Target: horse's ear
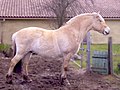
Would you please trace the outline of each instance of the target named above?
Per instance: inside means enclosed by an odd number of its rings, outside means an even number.
[[[99,14],[100,14],[100,11],[96,12]]]
[[[96,12],[93,12],[94,18],[99,18],[99,15],[97,15],[101,12],[99,10],[96,14]]]
[[[98,14],[94,14],[94,18],[99,18],[99,15]]]

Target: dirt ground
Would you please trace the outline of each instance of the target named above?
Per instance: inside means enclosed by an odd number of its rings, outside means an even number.
[[[5,83],[5,76],[7,72],[9,67],[10,59],[6,59],[1,57],[0,60],[0,90],[120,90],[120,79],[118,79],[112,76],[99,75],[99,74],[91,72],[92,73],[87,73],[82,70],[78,70],[72,66],[70,64],[67,72],[67,76],[69,81],[71,85],[70,86],[66,84],[62,85],[60,83],[60,79],[61,67],[62,63],[61,60],[46,60],[41,58],[37,56],[33,56],[31,59],[29,66],[29,75],[32,79],[33,81],[30,83],[25,83],[21,84],[20,81],[22,80],[20,75],[16,74],[13,74],[13,83],[12,85],[8,84]]]

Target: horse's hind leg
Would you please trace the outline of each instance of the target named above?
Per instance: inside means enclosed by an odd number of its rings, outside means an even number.
[[[12,73],[15,66],[24,56],[25,55],[20,54],[16,54],[13,58],[10,63],[10,67],[6,76],[6,80],[7,79],[6,83],[12,83]]]
[[[29,78],[28,73],[28,66],[30,59],[32,55],[32,53],[30,53],[26,54],[26,56],[24,58],[23,66],[23,70],[22,75],[23,73],[23,78],[25,81],[26,82],[31,82],[33,80]]]

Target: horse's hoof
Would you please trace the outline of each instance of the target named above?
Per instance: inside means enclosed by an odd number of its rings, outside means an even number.
[[[8,84],[13,84],[12,80],[8,81],[5,82]]]
[[[32,80],[29,76],[25,75],[23,75],[24,82],[29,83],[33,82],[32,81]]]
[[[32,81],[32,79],[30,79],[25,81],[28,83],[31,83]]]
[[[6,83],[9,84],[13,84],[12,80],[12,76],[10,75],[6,75]]]
[[[62,86],[63,85],[71,86],[71,85],[67,78],[61,78],[60,82]]]
[[[60,84],[63,85],[64,85],[65,82],[64,82],[66,78],[60,77]]]
[[[72,85],[70,83],[67,78],[65,81],[69,87],[70,86]]]

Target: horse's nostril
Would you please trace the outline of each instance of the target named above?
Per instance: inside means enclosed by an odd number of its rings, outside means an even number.
[[[109,31],[104,30],[103,34],[106,35],[110,34],[109,33]]]
[[[106,27],[103,32],[104,35],[108,35],[110,32],[110,28],[108,27]]]
[[[104,32],[106,32],[106,34],[109,34],[110,31],[109,30]]]
[[[106,32],[105,30],[106,35],[110,34],[108,33],[110,32]]]

